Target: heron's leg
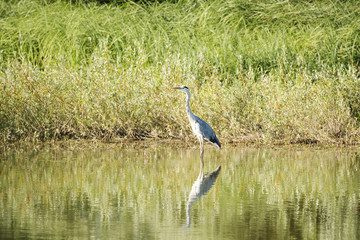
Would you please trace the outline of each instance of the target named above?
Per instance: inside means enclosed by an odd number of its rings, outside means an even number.
[[[204,152],[204,143],[202,138],[200,141],[200,157],[201,165],[200,174],[201,178],[203,177],[204,173],[204,162],[203,158]]]

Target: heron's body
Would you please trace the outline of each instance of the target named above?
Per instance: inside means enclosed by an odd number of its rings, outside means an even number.
[[[192,119],[192,120],[189,120],[193,131],[200,141],[202,141],[202,139],[215,145],[219,148],[221,148],[221,144],[212,128],[211,128],[209,124],[208,124],[204,121],[198,117],[194,115]],[[190,115],[189,118],[190,119]]]
[[[190,108],[189,101],[190,103],[190,94],[189,89],[185,86],[181,86],[183,87],[176,87],[173,89],[177,89],[182,91],[186,93],[187,94],[186,105],[186,110],[191,127],[194,133],[198,138],[200,142],[200,146],[201,168],[201,175],[203,172],[203,165],[204,167],[203,160],[203,145],[204,141],[207,141],[215,145],[219,148],[221,148],[221,145],[214,131],[211,127],[211,126],[201,119],[193,114]]]

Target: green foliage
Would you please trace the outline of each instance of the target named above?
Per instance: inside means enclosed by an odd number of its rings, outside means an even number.
[[[327,0],[313,3],[300,2],[266,3],[262,1],[251,3],[247,1],[225,1],[219,0],[210,2],[195,2],[187,1],[176,4],[166,3],[146,6],[127,3],[122,7],[88,5],[75,6],[61,2],[45,5],[32,1],[22,1],[17,4],[2,4],[1,44],[4,60],[23,54],[28,61],[41,65],[57,61],[56,57],[64,57],[75,67],[88,63],[94,50],[102,39],[108,39],[108,47],[113,54],[112,59],[121,58],[126,48],[139,44],[143,46],[149,64],[166,61],[170,55],[176,53],[191,59],[196,63],[200,55],[204,64],[219,67],[225,74],[234,74],[241,64],[246,69],[251,68],[265,72],[283,66],[285,59],[290,68],[297,66],[318,69],[322,65],[346,65],[350,63],[359,64],[359,34],[360,24],[358,18],[360,11],[352,2],[331,4]]]
[[[3,142],[25,139],[44,140],[64,138],[79,138],[110,139],[117,136],[137,138],[152,137],[182,137],[189,134],[189,129],[183,109],[183,97],[181,93],[171,91],[171,86],[187,84],[192,91],[194,112],[209,122],[224,140],[289,143],[357,143],[360,137],[359,128],[360,105],[359,90],[360,33],[359,8],[357,2],[305,1],[213,1],[186,1],[139,4],[128,2],[121,5],[84,3],[72,4],[66,1],[9,1],[0,3],[0,134]]]

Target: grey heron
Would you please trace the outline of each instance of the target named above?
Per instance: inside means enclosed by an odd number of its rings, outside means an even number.
[[[182,87],[175,87],[172,89],[176,89],[185,92],[187,95],[186,104],[185,106],[188,117],[192,130],[199,140],[200,142],[200,149],[201,171],[201,175],[203,175],[204,163],[203,159],[204,149],[204,141],[210,142],[216,146],[220,149],[221,147],[220,141],[218,139],[214,131],[210,125],[198,117],[193,114],[190,108],[189,101],[190,103],[190,93],[188,87],[184,86],[180,86]]]

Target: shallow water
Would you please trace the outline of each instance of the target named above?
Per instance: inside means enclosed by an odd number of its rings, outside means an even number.
[[[49,150],[4,154],[0,160],[0,239],[7,239],[177,239],[360,239],[360,156],[356,150],[342,149],[315,150],[310,148],[298,149],[257,149],[225,148],[220,151],[206,144],[205,153],[205,173],[214,170],[221,165],[221,170],[203,179],[198,179],[200,163],[198,149],[151,146],[147,148],[127,149],[104,149],[71,151]]]

